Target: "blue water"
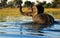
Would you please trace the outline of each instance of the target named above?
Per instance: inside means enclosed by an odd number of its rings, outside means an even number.
[[[0,38],[60,38],[60,20],[56,20],[58,23],[53,24],[49,25],[44,25],[36,24],[31,21],[25,21],[13,22],[0,22]]]

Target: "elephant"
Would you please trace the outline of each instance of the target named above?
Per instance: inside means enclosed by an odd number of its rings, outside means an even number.
[[[36,12],[34,13],[35,8],[34,10],[32,5],[31,8],[32,12],[23,12],[22,9],[23,8],[21,4],[20,5],[20,11],[22,15],[31,16],[33,21],[34,22],[40,24],[45,24],[49,25],[50,24],[54,24],[54,20],[53,16],[50,15],[45,13],[39,13],[39,11],[42,12],[44,12],[44,8],[42,6],[38,7],[40,6],[36,6],[38,12]],[[40,8],[41,8],[41,9],[40,10]],[[43,9],[42,10],[42,8],[43,8]]]

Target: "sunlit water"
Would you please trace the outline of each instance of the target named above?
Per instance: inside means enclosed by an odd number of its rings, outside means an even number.
[[[36,37],[36,36],[40,38],[40,37],[43,38],[60,38],[60,20],[56,20],[58,23],[57,24],[45,25],[36,24],[31,21],[33,20],[28,20],[27,22],[26,20],[24,21],[12,22],[0,22],[0,37],[2,38],[6,38],[4,37],[9,38],[13,38],[11,37],[15,38],[19,38],[22,37],[20,38],[24,37],[25,36],[20,36],[23,35],[27,35],[25,37],[27,37],[28,38],[28,36]]]

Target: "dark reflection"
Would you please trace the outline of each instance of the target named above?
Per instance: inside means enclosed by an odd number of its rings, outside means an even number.
[[[55,30],[49,29],[48,31],[60,32],[60,30]]]
[[[46,36],[43,34],[32,34],[30,35],[39,36]]]
[[[25,27],[29,29],[26,30],[33,32],[39,32],[44,33],[39,30],[43,30],[45,28],[53,26],[55,24],[47,25],[43,25],[34,23],[31,25],[25,25]]]
[[[54,24],[60,24],[60,21],[54,21]]]
[[[43,32],[44,34],[44,32],[40,30],[44,30],[42,29],[53,26],[55,24],[45,25],[39,24],[31,22],[27,23],[20,24],[22,25],[22,31],[23,29],[23,28],[28,32],[33,32],[35,33],[30,33],[30,35],[33,35],[44,36]],[[28,29],[25,29],[26,27]],[[28,33],[27,35],[29,35]],[[22,32],[22,34],[23,34],[23,33]],[[42,33],[42,34],[41,35],[41,33]],[[25,27],[25,28],[24,28],[24,27]]]

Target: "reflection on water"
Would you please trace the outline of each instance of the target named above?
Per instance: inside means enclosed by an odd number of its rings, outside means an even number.
[[[55,24],[48,25],[44,25],[38,24],[31,22],[27,22],[29,23],[23,23],[23,25],[21,25],[21,26],[22,31],[21,29],[23,35],[24,34],[28,35],[26,34],[30,35],[34,35],[45,36],[43,35],[44,33],[42,30],[45,28],[49,28],[53,26]]]
[[[20,24],[22,28],[21,27],[22,31],[21,29],[22,32],[21,33],[22,35],[26,35],[39,36],[47,36],[45,37],[50,36],[52,38],[53,38],[57,37],[55,38],[59,37],[60,38],[60,21],[57,21],[59,22],[54,24],[48,25],[42,25],[31,22],[24,23]]]
[[[22,35],[20,34],[25,35],[38,36],[46,36],[47,37],[48,36],[52,38],[60,38],[60,24],[60,20],[58,20],[59,23],[57,24],[45,25],[37,24],[30,21],[26,22],[27,21],[14,22],[0,22],[0,34],[16,34],[20,35]]]

